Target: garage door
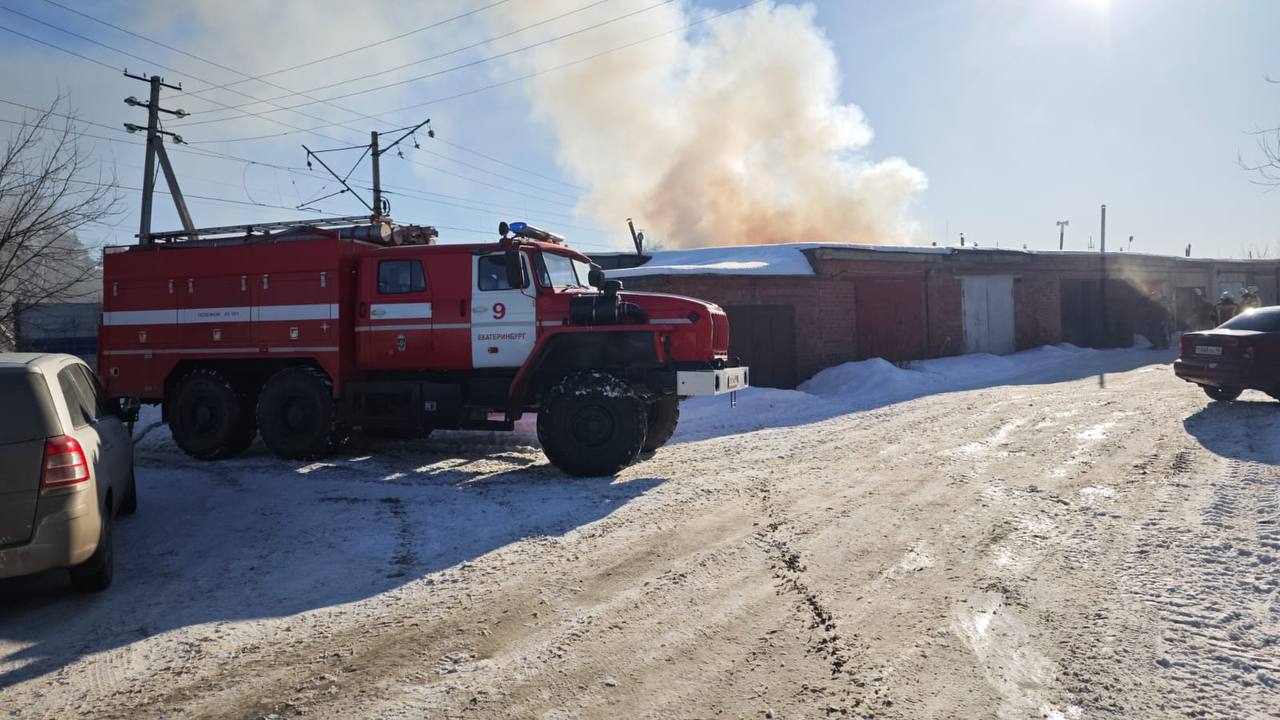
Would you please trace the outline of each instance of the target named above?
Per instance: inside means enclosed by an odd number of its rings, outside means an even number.
[[[1008,276],[974,276],[962,278],[962,301],[964,325],[965,353],[1011,354],[1015,349],[1013,297],[1013,278]]]
[[[860,277],[855,280],[855,298],[857,353],[860,359],[879,357],[891,361],[902,361],[922,358],[926,355],[923,304],[923,279],[915,277],[875,278]]]
[[[751,368],[751,385],[756,386],[792,389],[798,382],[796,371],[795,319],[794,307],[789,305],[724,306],[730,322],[730,355],[735,356]]]

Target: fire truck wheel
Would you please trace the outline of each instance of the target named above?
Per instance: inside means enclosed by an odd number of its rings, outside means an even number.
[[[257,405],[257,421],[264,443],[278,456],[289,459],[312,459],[328,455],[346,436],[339,426],[330,379],[318,369],[308,367],[293,367],[279,371],[268,379],[259,397]]]
[[[666,444],[676,429],[679,419],[679,398],[673,395],[659,398],[650,404],[648,410],[648,429],[642,451],[651,452]]]
[[[537,422],[538,436],[545,454],[552,464],[574,476],[610,476],[635,461],[646,438],[648,413],[646,404],[627,383],[614,376],[596,371],[587,371],[568,375],[556,384],[545,396]]]
[[[253,417],[244,406],[232,383],[220,373],[214,370],[198,368],[183,376],[176,385],[171,406],[168,410],[170,429],[175,443],[191,457],[210,460],[231,457],[242,451],[252,441]]]

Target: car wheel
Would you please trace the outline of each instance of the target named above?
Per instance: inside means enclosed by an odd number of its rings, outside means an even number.
[[[264,442],[276,455],[288,459],[314,459],[328,455],[347,437],[344,429],[340,427],[329,378],[320,370],[309,367],[293,367],[279,371],[267,381],[258,400],[257,409],[258,426]]]
[[[651,452],[666,444],[673,434],[679,421],[679,398],[673,395],[659,398],[650,404],[648,411],[648,427],[646,437],[642,448],[643,452]]]
[[[135,470],[131,462],[127,480],[121,496],[121,500],[117,511],[117,515],[126,516],[134,514],[137,510],[137,495]]]
[[[568,375],[545,394],[537,422],[537,431],[544,453],[552,463],[569,474],[577,476],[601,476],[614,474],[636,460],[647,433],[648,409],[645,403],[626,382],[612,375],[594,370]]]
[[[1206,395],[1213,400],[1218,401],[1232,401],[1239,397],[1242,393],[1242,389],[1234,388],[1216,387],[1206,385],[1202,387]]]
[[[84,562],[69,569],[71,584],[79,592],[89,593],[103,590],[111,584],[113,578],[114,564],[112,520],[109,506],[103,506],[101,528],[97,547],[92,555]]]
[[[225,376],[214,370],[199,368],[178,379],[168,411],[169,425],[175,444],[193,458],[210,460],[231,457],[241,452],[247,447],[246,434],[253,423],[252,415],[247,412],[242,396]],[[252,441],[252,434],[248,434],[248,441]]]

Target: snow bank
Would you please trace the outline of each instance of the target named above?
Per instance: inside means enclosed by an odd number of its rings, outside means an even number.
[[[738,407],[731,409],[725,396],[689,399],[681,404],[681,420],[674,441],[683,442],[770,428],[793,426],[940,393],[1004,385],[1049,383],[1127,370],[1146,363],[1167,363],[1171,357],[1167,351],[1150,351],[1141,343],[1130,349],[1095,350],[1064,344],[1036,348],[1006,356],[973,354],[915,361],[902,368],[879,358],[841,364],[821,371],[794,390],[751,388],[738,393]]]
[[[898,399],[905,395],[918,396],[1010,381],[1026,381],[1045,371],[1061,371],[1072,357],[1090,357],[1101,351],[1083,349],[1069,344],[1045,346],[1007,356],[1000,356],[982,353],[915,361],[902,368],[879,358],[842,364],[823,370],[799,386],[800,391],[816,396],[855,399],[865,403],[877,403]]]

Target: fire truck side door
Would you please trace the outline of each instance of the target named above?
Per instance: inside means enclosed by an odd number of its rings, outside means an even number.
[[[361,260],[360,275],[360,294],[356,316],[356,325],[358,362],[363,368],[400,369],[417,369],[429,366],[433,344],[432,329],[432,289],[427,282],[427,274],[421,257],[366,257]]]
[[[536,338],[536,291],[531,282],[530,259],[527,253],[521,252],[525,288],[513,288],[508,284],[503,253],[493,253],[473,256],[473,292],[471,322],[472,367],[520,367],[533,349]]]

